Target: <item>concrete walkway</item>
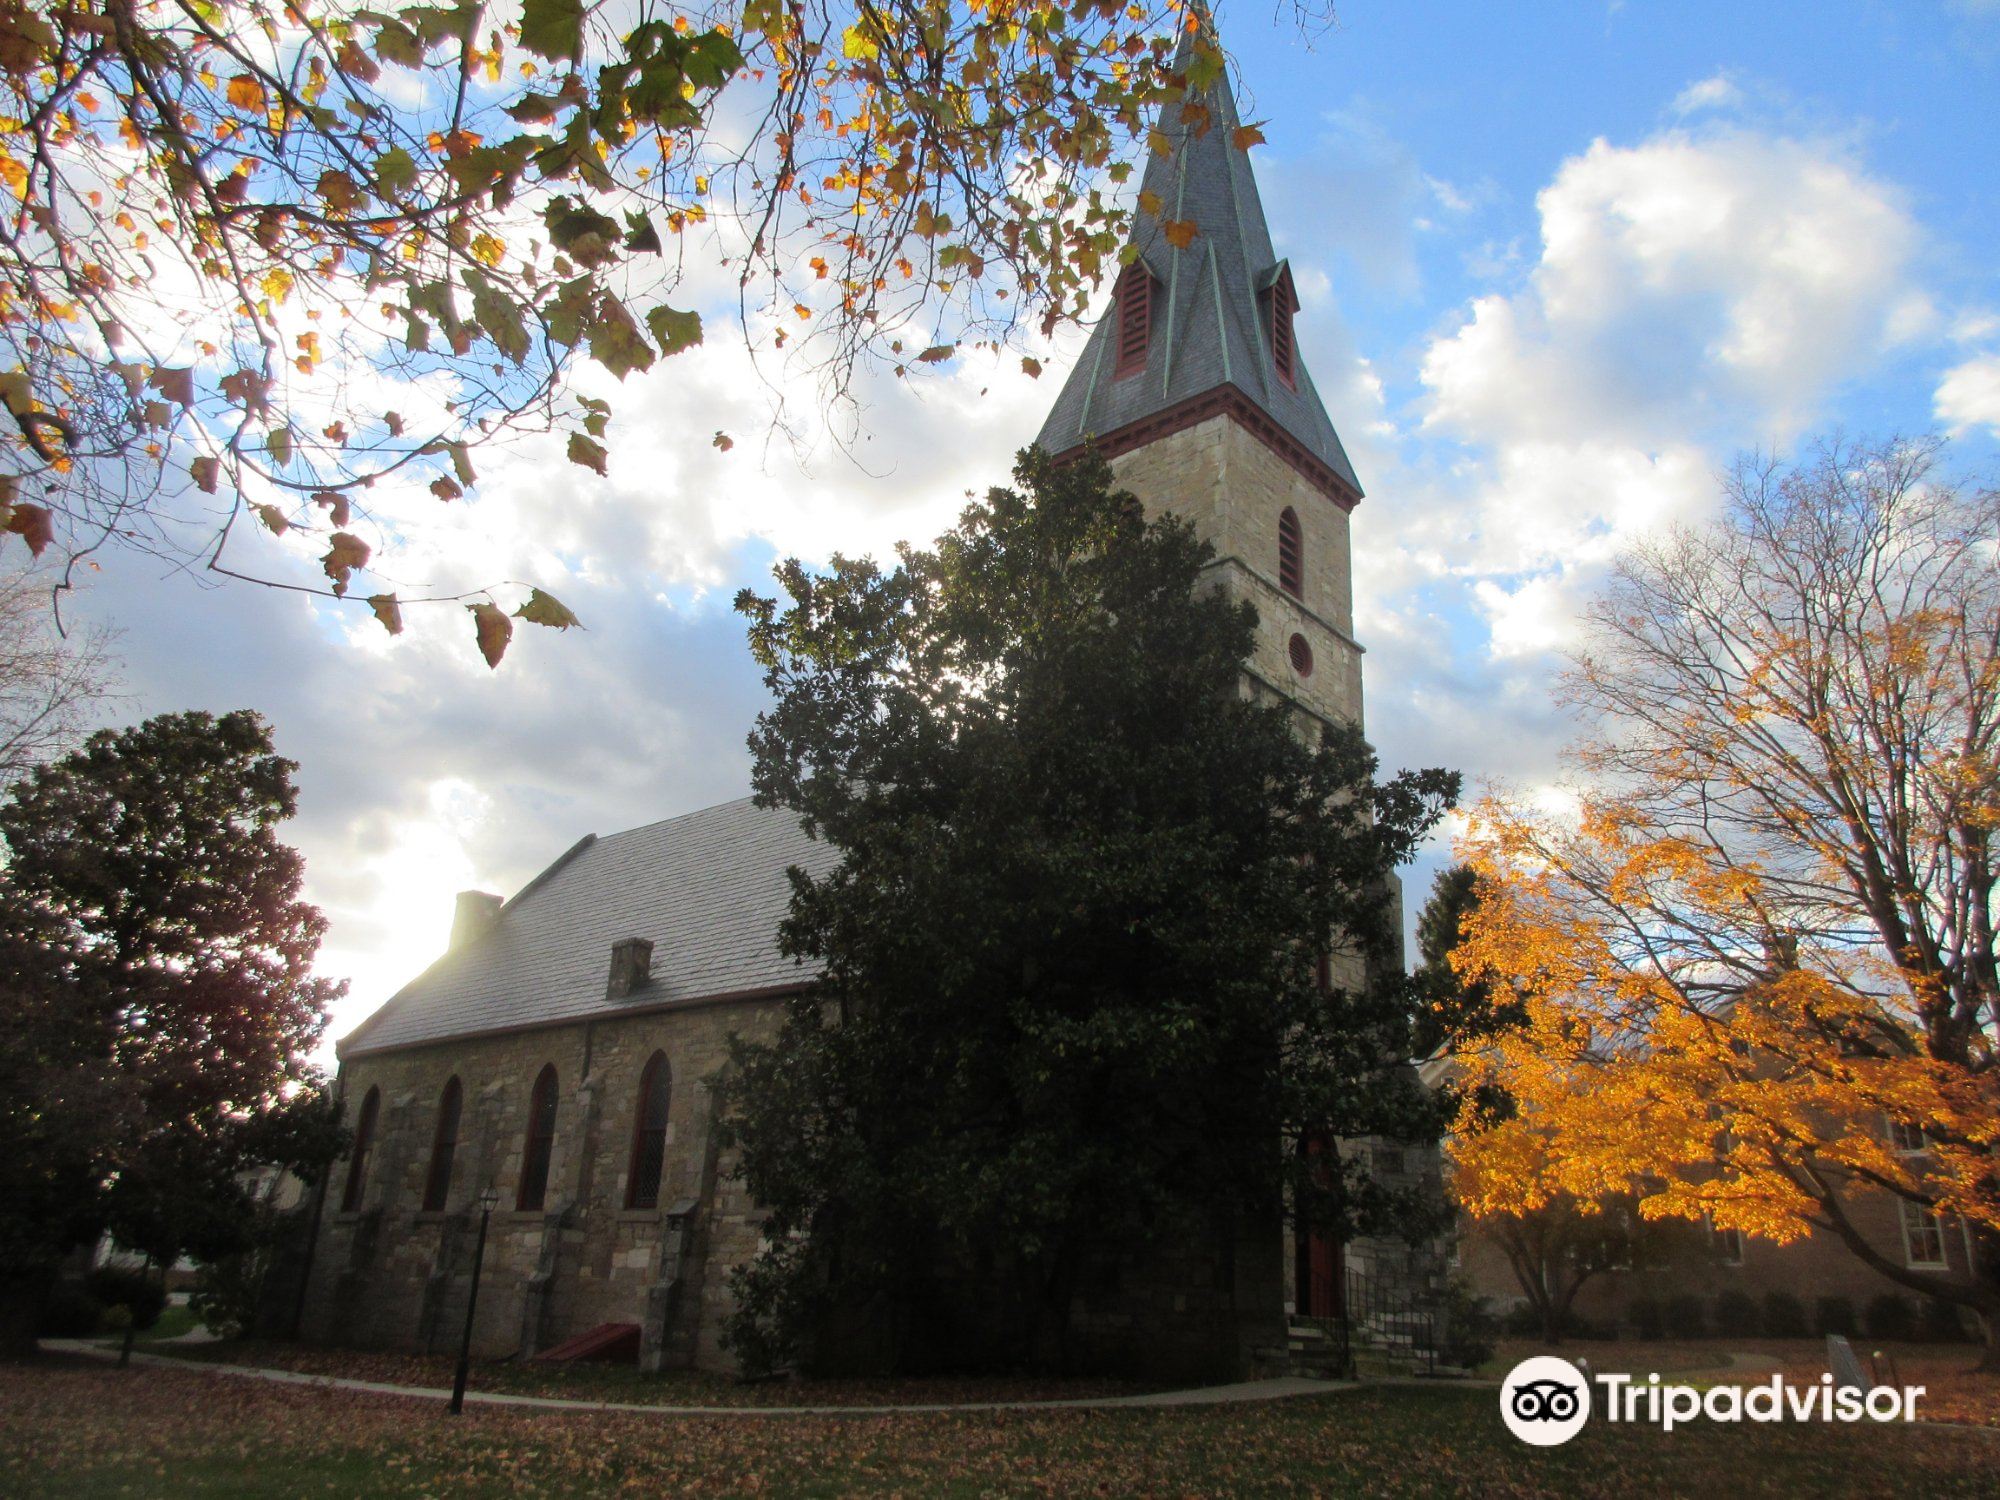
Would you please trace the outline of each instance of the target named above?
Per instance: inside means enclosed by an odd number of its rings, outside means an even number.
[[[604,1401],[469,1391],[464,1399],[468,1405],[565,1411],[622,1413],[682,1417],[740,1417],[863,1416],[901,1414],[947,1414],[955,1412],[1043,1411],[1196,1406],[1268,1401],[1360,1389],[1357,1385],[1299,1378],[1280,1378],[1201,1388],[1124,1396],[1033,1401],[1007,1401],[892,1405],[698,1406]],[[134,1351],[131,1363],[270,1382],[424,1400],[449,1401],[449,1390],[163,1356]],[[43,1340],[43,1349],[111,1360],[117,1359],[117,1350],[84,1340]]]

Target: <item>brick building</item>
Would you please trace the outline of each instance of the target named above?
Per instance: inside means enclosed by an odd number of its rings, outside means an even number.
[[[511,899],[464,894],[449,951],[340,1044],[342,1084],[359,1136],[352,1160],[331,1175],[304,1303],[308,1336],[444,1349],[464,1311],[476,1193],[497,1192],[474,1339],[482,1352],[535,1351],[603,1323],[639,1323],[646,1366],[727,1367],[728,1272],[756,1250],[760,1218],[719,1148],[708,1090],[732,1032],[768,1034],[782,996],[813,978],[777,954],[774,932],[788,900],[787,865],[824,872],[836,857],[784,814],[741,801],[578,844]],[[1294,705],[1303,731],[1362,717],[1361,649],[1353,637],[1348,518],[1362,491],[1296,346],[1292,273],[1273,251],[1247,155],[1232,145],[1236,106],[1226,79],[1212,89],[1208,129],[1164,121],[1173,151],[1149,157],[1143,185],[1165,208],[1137,229],[1138,250],[1037,439],[1058,456],[1094,443],[1147,508],[1186,516],[1214,546],[1213,584],[1255,604],[1262,626],[1244,690]],[[1304,1279],[1331,1263],[1336,1247],[1291,1243],[1278,1223],[1235,1226],[1128,1271],[1079,1310],[1079,1329],[1096,1362],[1160,1371],[1239,1371],[1286,1342],[1286,1312],[1313,1299]],[[1400,1247],[1359,1246],[1352,1253],[1402,1265]],[[1162,218],[1195,226],[1177,247],[1161,231]]]

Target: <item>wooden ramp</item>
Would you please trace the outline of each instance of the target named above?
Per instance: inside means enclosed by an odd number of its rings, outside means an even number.
[[[606,1323],[591,1329],[534,1356],[535,1362],[618,1361],[636,1361],[640,1352],[641,1326],[631,1323]]]

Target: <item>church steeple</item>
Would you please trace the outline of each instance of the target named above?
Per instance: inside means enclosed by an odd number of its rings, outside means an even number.
[[[1124,452],[1169,430],[1226,411],[1345,509],[1361,497],[1359,482],[1291,337],[1291,312],[1297,307],[1288,265],[1275,256],[1248,155],[1232,141],[1240,120],[1226,72],[1204,93],[1165,107],[1158,127],[1171,149],[1149,155],[1142,182],[1141,204],[1134,237],[1139,255],[1122,274],[1110,312],[1097,325],[1038,436],[1041,447],[1060,456],[1091,440],[1107,456]],[[1192,52],[1184,39],[1178,64],[1185,68]]]

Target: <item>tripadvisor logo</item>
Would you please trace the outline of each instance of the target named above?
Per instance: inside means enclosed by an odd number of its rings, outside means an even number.
[[[1918,1400],[1928,1389],[1922,1386],[1835,1387],[1831,1373],[1810,1384],[1788,1386],[1778,1374],[1759,1384],[1700,1386],[1662,1383],[1658,1373],[1641,1378],[1625,1373],[1596,1374],[1604,1421],[1655,1424],[1667,1432],[1698,1418],[1718,1423],[1800,1421],[1915,1421]],[[1503,1422],[1518,1439],[1538,1447],[1567,1443],[1588,1422],[1592,1409],[1591,1376],[1568,1361],[1554,1356],[1533,1356],[1518,1363],[1501,1384],[1500,1400]]]
[[[1591,1406],[1590,1386],[1581,1371],[1566,1360],[1552,1356],[1533,1356],[1516,1365],[1504,1380],[1501,1391],[1501,1414],[1506,1425],[1518,1439],[1535,1446],[1554,1446],[1566,1442],[1580,1431],[1589,1417]]]

